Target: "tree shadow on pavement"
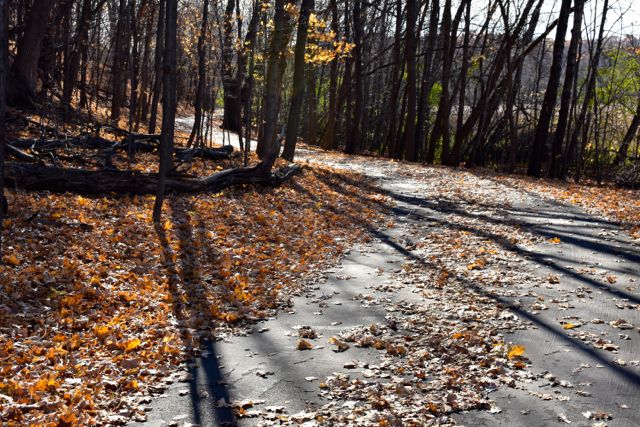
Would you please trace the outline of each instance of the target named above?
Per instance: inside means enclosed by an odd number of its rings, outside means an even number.
[[[196,218],[200,231],[195,237],[191,218],[189,214],[190,204],[186,199],[171,195],[167,200],[170,208],[171,220],[171,229],[175,231],[177,242],[177,254],[173,249],[168,233],[163,225],[157,223],[155,229],[163,249],[163,263],[168,279],[168,284],[172,299],[173,311],[187,355],[199,355],[203,342],[197,334],[196,328],[204,325],[213,328],[218,322],[209,311],[201,309],[202,286],[208,286],[200,275],[200,264],[198,251],[205,247],[202,219]],[[193,421],[196,425],[207,425],[213,421],[218,425],[235,426],[237,422],[230,406],[216,404],[221,398],[226,402],[231,402],[231,396],[224,382],[224,376],[219,365],[215,342],[205,340],[205,351],[209,353],[207,359],[196,359],[203,363],[189,363],[189,391]],[[204,412],[208,409],[202,406],[203,401],[212,402],[214,421]],[[215,262],[217,254],[211,251],[206,257],[208,262]]]
[[[388,204],[385,206],[397,215],[414,218],[420,221],[435,222],[444,228],[468,232],[484,239],[492,241],[509,251],[562,274],[569,276],[577,281],[606,292],[617,298],[625,298],[640,305],[640,297],[621,289],[615,288],[560,265],[552,260],[549,254],[520,247],[501,236],[480,228],[448,221],[445,214],[454,214],[483,221],[490,224],[527,227],[529,224],[515,220],[514,218],[502,220],[485,215],[472,215],[451,203],[442,204],[435,201],[395,193],[391,191],[382,192],[395,201],[406,205],[406,207]],[[632,383],[640,392],[640,375],[632,370],[614,363],[598,351],[586,344],[567,335],[564,330],[528,312],[520,306],[497,294],[474,283],[470,279],[450,273],[452,278],[462,283],[470,290],[479,295],[490,298],[538,327],[556,336],[564,342],[574,346],[591,360],[604,366],[623,380]],[[623,258],[633,263],[640,263],[640,256],[632,251],[623,251],[608,244],[595,241],[591,241],[571,236],[565,236],[562,241],[611,256]],[[381,241],[409,259],[424,267],[437,270],[438,266],[419,257],[411,250],[385,232],[374,227],[370,227],[370,232]],[[528,231],[548,239],[557,235],[537,223],[538,227],[532,228]],[[514,208],[509,209],[513,216]],[[347,180],[354,182],[349,178],[340,177]]]

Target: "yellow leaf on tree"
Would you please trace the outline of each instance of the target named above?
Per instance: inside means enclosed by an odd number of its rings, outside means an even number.
[[[130,340],[125,343],[124,348],[126,352],[132,351],[139,347],[142,341],[136,338],[131,340]]]
[[[525,347],[521,345],[512,345],[508,353],[508,359],[511,359],[510,360],[523,355],[525,351]]]

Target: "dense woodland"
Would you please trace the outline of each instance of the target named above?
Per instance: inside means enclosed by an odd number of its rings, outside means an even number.
[[[636,186],[638,179],[640,108],[640,40],[620,30],[623,7],[614,1],[531,0],[478,2],[441,0],[364,2],[355,0],[253,2],[249,1],[105,0],[6,0],[2,9],[3,85],[11,123],[28,111],[49,120],[36,140],[7,141],[8,160],[34,160],[24,149],[42,141],[55,142],[61,123],[111,127],[126,137],[125,147],[131,160],[146,142],[160,145],[159,179],[97,174],[76,179],[73,185],[55,169],[43,170],[7,163],[7,182],[28,187],[35,174],[40,188],[55,190],[157,192],[158,218],[167,174],[174,170],[174,156],[219,155],[209,150],[216,111],[223,110],[223,128],[238,135],[247,168],[252,137],[257,139],[256,153],[265,160],[253,169],[242,169],[203,183],[169,181],[169,190],[213,189],[266,176],[278,155],[293,161],[297,139],[326,149],[379,155],[414,162],[491,167],[503,171],[565,179],[588,177]],[[186,149],[174,147],[175,117],[179,107],[195,117]],[[85,134],[71,135],[98,148],[102,142]]]

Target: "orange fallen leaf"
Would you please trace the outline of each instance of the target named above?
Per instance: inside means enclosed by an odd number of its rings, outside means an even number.
[[[341,352],[345,351],[351,347],[347,344],[341,341],[337,338],[337,337],[333,336],[329,339],[329,343],[333,344],[337,346],[337,349],[333,350],[336,352]]]
[[[134,350],[138,348],[141,344],[141,340],[137,338],[125,342],[124,347],[125,352],[129,352]]]
[[[105,325],[100,325],[102,326],[98,326],[94,327],[94,332],[96,336],[100,339],[104,339],[110,332],[110,328],[109,327]]]
[[[314,346],[309,342],[303,339],[299,339],[298,343],[297,344],[297,349],[300,350],[309,350],[314,348]]]
[[[525,351],[525,347],[521,345],[512,345],[509,350],[508,355],[507,355],[510,360],[523,355]]]
[[[20,265],[21,261],[16,255],[10,254],[12,255],[5,255],[3,258],[3,262],[7,264],[10,264],[16,266]]]

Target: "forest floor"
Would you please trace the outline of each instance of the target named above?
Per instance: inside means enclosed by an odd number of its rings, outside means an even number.
[[[338,265],[303,283],[303,292],[292,299],[291,308],[246,330],[241,336],[225,336],[207,345],[206,354],[184,367],[182,382],[176,381],[151,407],[146,425],[348,425],[546,425],[570,423],[582,426],[634,426],[640,424],[640,416],[633,408],[640,407],[640,249],[637,232],[640,215],[640,195],[630,191],[436,167],[426,167],[378,159],[331,154],[306,147],[299,151],[300,160],[359,173],[377,182],[387,205],[385,227],[370,225],[371,241],[353,246]]]
[[[0,297],[0,415],[4,423],[48,422],[55,425],[138,422],[142,425],[399,425],[545,425],[571,422],[575,425],[638,426],[640,399],[640,250],[638,243],[640,196],[635,192],[606,187],[570,184],[329,153],[302,146],[298,154],[306,172],[278,189],[238,188],[215,195],[170,196],[164,225],[155,229],[150,221],[152,197],[89,197],[9,190],[12,215],[4,226],[5,256]],[[205,174],[230,165],[195,162],[194,173]],[[157,160],[152,154],[140,156],[137,168],[152,171]]]

